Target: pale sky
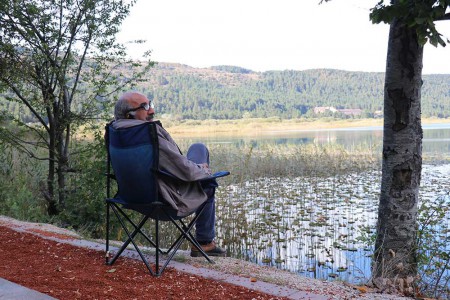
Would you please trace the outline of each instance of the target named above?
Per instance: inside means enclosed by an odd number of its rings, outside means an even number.
[[[328,68],[354,71],[385,72],[385,66],[389,26],[385,24],[372,24],[369,19],[370,9],[380,0],[336,0],[320,5],[318,0],[138,0],[122,27],[122,31],[119,35],[119,41],[123,42],[139,39],[148,40],[144,47],[130,46],[127,53],[137,59],[144,49],[152,50],[151,59],[158,62],[180,63],[199,68],[221,65],[233,65],[257,71],[280,70],[302,70],[318,68]],[[446,48],[425,45],[423,74],[437,73],[450,74],[450,43]],[[450,40],[450,21],[437,22],[438,29],[445,37]]]

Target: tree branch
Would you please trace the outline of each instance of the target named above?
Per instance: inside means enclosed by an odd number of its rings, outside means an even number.
[[[42,133],[41,131],[34,127],[22,122],[20,122],[21,125],[26,127],[30,130],[36,133],[40,138],[40,139],[44,141],[45,142],[41,142],[46,145],[47,148],[49,145]],[[23,141],[26,143],[29,143],[25,141]],[[37,144],[34,145],[38,145],[38,142]]]
[[[69,103],[72,103],[75,92],[78,85],[78,84],[82,69],[84,65],[85,59],[87,55],[87,52],[91,42],[92,36],[92,34],[90,30],[89,32],[89,36],[88,40],[85,43],[83,54],[81,55],[80,60],[78,64],[78,67],[76,72],[74,84],[71,91],[70,96]]]
[[[20,151],[25,153],[30,157],[34,158],[38,160],[49,160],[48,158],[44,158],[36,156],[33,152],[26,148],[25,145],[29,145],[38,146],[38,144],[37,144],[19,139],[14,133],[8,130],[2,129],[4,130],[0,130],[0,135],[2,136],[2,140]]]
[[[49,128],[46,123],[43,119],[33,107],[29,102],[28,100],[23,97],[21,92],[17,88],[17,87],[8,80],[6,78],[2,78],[2,80],[6,83],[8,87],[12,89],[14,92],[25,105],[29,108],[32,113],[39,121],[44,127],[49,133]]]

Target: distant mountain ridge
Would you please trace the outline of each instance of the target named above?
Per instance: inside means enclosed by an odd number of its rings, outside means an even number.
[[[148,74],[148,81],[139,86],[140,91],[146,94],[149,98],[154,99],[160,113],[167,114],[183,119],[236,119],[250,117],[263,117],[278,116],[282,118],[313,117],[331,115],[344,118],[355,117],[378,117],[383,109],[384,72],[358,72],[329,69],[316,69],[301,71],[290,70],[258,72],[235,66],[215,66],[207,68],[196,68],[181,64],[169,63],[158,63]],[[424,84],[422,90],[422,112],[425,117],[440,117],[445,118],[450,116],[450,74],[448,75],[423,75]],[[330,107],[335,108],[321,113],[313,112],[317,107]],[[340,113],[349,110],[362,110],[360,115]]]
[[[223,65],[206,68],[197,68],[175,63],[158,63],[147,75],[145,80],[135,88],[155,101],[157,113],[169,117],[174,120],[191,119],[201,120],[206,119],[228,119],[277,117],[287,119],[332,116],[340,118],[374,118],[383,116],[384,73],[346,71],[331,69],[316,69],[301,71],[292,70],[257,72],[236,66]],[[427,117],[435,117],[446,118],[450,117],[450,74],[446,75],[424,75],[422,93],[422,116]],[[26,109],[21,109],[18,103],[5,101],[0,98],[0,109],[20,117],[31,123],[33,119]]]

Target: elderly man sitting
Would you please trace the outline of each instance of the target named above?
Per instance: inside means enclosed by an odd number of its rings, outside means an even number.
[[[186,156],[183,156],[177,145],[169,134],[162,126],[160,122],[153,119],[155,112],[153,102],[148,100],[146,96],[137,92],[127,92],[120,97],[115,106],[115,120],[111,125],[116,129],[129,127],[148,122],[156,122],[159,146],[159,167],[183,181],[176,181],[169,177],[158,177],[159,190],[162,197],[181,215],[199,207],[203,202],[207,203],[196,224],[196,239],[209,256],[226,256],[226,251],[215,244],[215,188],[218,186],[215,179],[198,182],[212,175],[209,166],[209,152],[204,144],[198,143],[191,145]],[[197,248],[191,247],[191,256],[196,257],[201,255]]]

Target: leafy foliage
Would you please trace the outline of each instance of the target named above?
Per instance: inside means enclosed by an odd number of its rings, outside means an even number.
[[[45,203],[39,195],[40,187],[42,183],[41,178],[43,172],[45,171],[40,162],[35,160],[31,160],[23,153],[17,152],[9,145],[0,143],[0,214],[23,220],[36,221],[44,222],[49,220],[45,210]]]
[[[65,207],[66,190],[65,183],[67,174],[70,170],[71,151],[70,142],[78,127],[100,117],[110,110],[110,104],[104,101],[105,97],[134,83],[143,75],[152,64],[150,61],[136,72],[132,69],[139,65],[127,58],[124,46],[115,42],[115,36],[134,2],[83,0],[79,1],[27,0],[11,0],[0,3],[0,91],[4,91],[4,100],[7,104],[4,118],[15,119],[15,126],[2,128],[1,140],[39,160],[48,161],[47,186],[42,192],[48,204],[48,213],[53,216]],[[28,132],[24,139],[17,139],[14,133],[19,126]],[[33,152],[31,147],[36,147],[43,151]],[[126,77],[122,70],[128,71]],[[38,124],[28,125],[30,121]]]
[[[90,236],[100,237],[104,235],[104,229],[105,211],[104,207],[105,187],[105,169],[106,151],[102,128],[96,125],[85,129],[83,134],[76,139],[74,149],[79,154],[72,159],[72,167],[74,172],[70,173],[67,184],[68,198],[66,208],[59,216],[57,222],[67,226],[68,225],[74,229]],[[88,132],[95,132],[94,136]]]
[[[419,44],[424,45],[428,42],[434,46],[442,45],[445,48],[446,42],[442,39],[442,35],[436,30],[435,21],[442,20],[450,18],[450,13],[445,13],[450,6],[450,0],[397,0],[399,1],[394,1],[389,5],[384,4],[384,1],[380,1],[375,7],[371,9],[370,17],[373,23],[379,23],[384,22],[390,24],[396,19],[409,27],[414,28],[419,38]],[[450,43],[448,39],[446,43]]]
[[[447,194],[441,194],[438,198],[433,201],[424,201],[419,208],[418,252],[418,258],[421,280],[421,293],[431,295],[439,299],[448,296],[448,285],[450,281],[450,257],[448,249],[450,238],[443,229],[446,225],[449,210],[448,205],[449,193],[447,190]]]

